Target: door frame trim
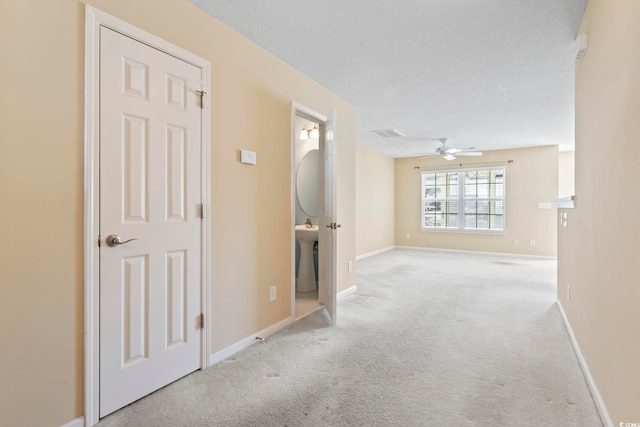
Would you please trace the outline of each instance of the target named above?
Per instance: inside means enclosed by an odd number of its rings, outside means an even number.
[[[84,344],[84,399],[85,425],[92,426],[99,421],[99,251],[97,238],[99,231],[99,84],[100,28],[104,26],[172,56],[191,64],[201,69],[203,77],[201,88],[207,95],[201,118],[201,141],[202,169],[201,198],[205,211],[201,235],[201,307],[205,317],[205,323],[201,331],[201,369],[207,368],[211,345],[210,329],[211,309],[210,293],[211,285],[211,208],[210,192],[211,172],[210,138],[211,132],[211,66],[210,62],[175,45],[91,6],[85,5],[84,139]]]
[[[327,121],[328,117],[313,110],[295,101],[291,101],[291,138],[290,161],[291,167],[290,186],[291,208],[291,223],[290,225],[292,258],[291,263],[291,315],[296,320],[295,303],[296,298],[295,273],[295,252],[296,248],[295,229],[296,203],[296,180],[297,166],[295,163],[295,147],[297,131],[295,126],[296,116],[303,117],[316,121],[322,125]],[[334,279],[334,292],[337,291],[337,283]],[[324,198],[322,197],[322,203],[324,203]],[[320,264],[317,269],[320,270]],[[320,292],[318,296],[320,299]]]

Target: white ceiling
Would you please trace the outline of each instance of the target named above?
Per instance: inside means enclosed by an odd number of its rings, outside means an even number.
[[[476,146],[478,150],[487,150],[548,145],[558,145],[565,150],[574,148],[574,71],[575,37],[587,0],[225,0],[189,0],[194,4],[355,105],[357,109],[357,143],[394,157],[405,157],[432,151],[440,144],[436,141],[385,139],[373,134],[371,130],[394,128],[409,136],[437,138],[448,137],[450,147]]]

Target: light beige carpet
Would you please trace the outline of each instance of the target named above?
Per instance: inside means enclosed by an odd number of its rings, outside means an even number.
[[[357,262],[358,292],[339,302],[337,327],[327,327],[322,311],[306,318],[286,330],[205,371],[195,373],[105,418],[99,426],[488,426],[602,426],[555,303],[556,261],[398,249]]]

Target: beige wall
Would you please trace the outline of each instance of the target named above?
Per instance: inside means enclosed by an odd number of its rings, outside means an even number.
[[[395,207],[394,185],[395,175],[395,163],[393,158],[384,155],[357,144],[356,153],[357,158],[356,165],[356,252],[359,256],[394,246],[395,242],[395,225],[394,221]]]
[[[0,248],[0,339],[3,349],[0,355],[0,425],[57,426],[83,415],[83,121],[84,5],[77,0],[41,1],[1,1],[0,6],[0,219],[3,239]],[[355,108],[183,0],[86,0],[94,6],[212,61],[212,258],[213,352],[217,351],[290,316],[291,251],[290,140],[290,99],[327,115],[332,106],[338,110],[338,221],[343,225],[338,235],[339,291],[354,285],[355,277],[345,266],[355,257]],[[238,149],[256,150],[259,164],[252,167],[238,163]],[[268,287],[277,284],[279,300],[268,303]]]
[[[558,197],[565,197],[575,195],[575,151],[569,151],[567,152],[560,152],[558,158],[559,168],[558,191]]]
[[[640,422],[640,322],[639,315],[640,288],[637,267],[638,244],[640,237],[638,214],[640,207],[640,119],[640,52],[637,47],[640,31],[637,19],[640,15],[640,2],[633,0],[590,0],[579,33],[588,33],[588,50],[584,59],[576,63],[576,209],[568,209],[568,227],[559,227],[559,275],[558,298],[564,308],[583,355],[615,426],[625,422]],[[566,287],[571,285],[571,298],[567,299]]]
[[[548,256],[556,256],[556,209],[538,209],[538,202],[552,202],[557,198],[558,180],[558,149],[554,146],[485,152],[481,158],[465,159],[460,158],[451,162],[438,158],[429,158],[418,161],[414,158],[396,159],[396,214],[396,245],[447,249],[481,251]],[[506,234],[496,234],[431,231],[420,231],[421,192],[420,170],[414,168],[420,166],[431,169],[457,167],[451,163],[463,164],[461,168],[488,165],[507,160],[515,161],[506,166]],[[536,240],[536,247],[529,246],[529,240]],[[518,244],[514,245],[514,240],[518,240]],[[408,232],[411,238],[405,237]]]

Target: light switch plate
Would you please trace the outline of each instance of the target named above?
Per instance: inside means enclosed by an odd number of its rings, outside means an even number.
[[[256,152],[252,151],[245,150],[241,150],[241,163],[250,164],[256,165]]]
[[[548,202],[539,202],[538,205],[538,209],[552,209],[552,203]]]

